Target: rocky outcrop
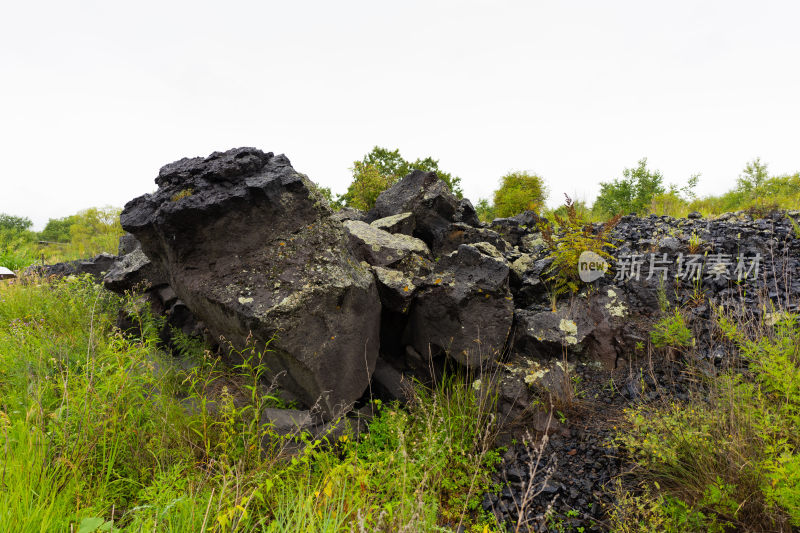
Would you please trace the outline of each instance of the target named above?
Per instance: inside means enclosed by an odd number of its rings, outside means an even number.
[[[435,173],[416,170],[397,182],[378,196],[375,207],[367,213],[367,220],[371,222],[384,218],[407,213],[413,213],[415,225],[412,235],[426,242],[431,249],[438,255],[438,250],[445,241],[450,225],[455,222],[462,222],[474,226],[481,225],[469,200],[459,200],[450,190],[446,183],[437,177]]]
[[[45,277],[64,277],[72,275],[76,275],[89,274],[99,282],[108,270],[115,264],[117,257],[111,254],[105,253],[101,253],[93,258],[86,260],[80,260],[58,263],[51,265],[37,265],[29,267],[24,271],[23,275],[25,276],[34,274]]]
[[[378,354],[380,306],[374,276],[351,252],[348,234],[307,177],[294,171],[287,158],[251,148],[241,148],[203,158],[183,159],[162,168],[157,178],[158,192],[129,201],[121,216],[122,227],[139,238],[144,253],[167,277],[170,287],[215,336],[223,336],[235,346],[244,346],[251,335],[256,339],[265,364],[273,374],[282,376],[279,383],[309,406],[317,403],[329,414],[358,398],[366,388]]]
[[[159,287],[167,284],[166,277],[144,253],[138,245],[131,251],[117,260],[103,278],[104,287],[119,294],[136,289],[142,290]]]
[[[412,236],[416,226],[414,215],[412,212],[405,212],[397,215],[393,215],[373,221],[371,225],[375,227],[391,233],[399,233]]]
[[[163,167],[156,180],[159,190],[127,204],[121,222],[130,233],[120,241],[120,258],[102,258],[95,270],[106,271],[105,287],[120,293],[143,287],[142,302],[167,318],[167,326],[242,346],[254,337],[268,368],[306,409],[318,404],[327,417],[358,399],[369,385],[372,393],[400,400],[409,374],[422,379],[441,371],[447,358],[471,369],[495,370],[500,388],[500,410],[505,416],[542,422],[527,408],[541,391],[560,402],[571,371],[553,366],[557,360],[607,369],[627,367],[666,305],[685,308],[690,318],[708,318],[720,306],[744,305],[761,315],[757,300],[766,298],[792,311],[800,294],[800,242],[786,213],[755,219],[743,212],[715,218],[623,217],[612,233],[615,260],[606,276],[552,301],[549,248],[541,234],[543,220],[532,211],[482,225],[468,200],[457,199],[436,174],[414,171],[383,192],[369,213],[346,208],[333,214],[313,183],[293,170],[287,158],[243,147],[204,158],[184,159]],[[692,255],[718,259],[715,268],[732,270],[738,254],[762,258],[758,275],[740,282],[706,272],[691,283],[680,279],[676,259]],[[720,359],[710,330],[696,327],[697,353],[707,351],[710,365]],[[656,277],[647,277],[647,268],[667,255],[671,263],[663,268],[670,290]],[[642,277],[631,278],[629,258],[638,258]],[[71,274],[79,267],[61,265],[53,268]]]
[[[508,285],[509,269],[508,263],[498,251],[487,242],[474,245],[463,244],[454,252],[441,258],[430,275],[423,281],[424,287],[413,301],[405,337],[419,354],[445,352],[460,363],[470,367],[476,367],[488,360],[495,360],[503,350],[513,321],[513,299]]]
[[[430,253],[426,244],[421,240],[401,233],[393,234],[372,225],[359,221],[348,220],[343,223],[350,237],[350,241],[357,258],[366,262],[373,266],[385,267],[397,264],[413,255],[424,257],[429,257]]]

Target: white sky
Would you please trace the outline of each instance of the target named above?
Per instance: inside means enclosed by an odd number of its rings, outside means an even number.
[[[460,176],[468,198],[490,197],[500,176],[510,170],[531,170],[543,176],[551,189],[550,204],[560,203],[562,191],[592,201],[601,182],[618,176],[643,156],[671,182],[683,183],[693,173],[702,173],[698,193],[719,193],[731,187],[747,161],[759,155],[773,173],[800,171],[800,2],[594,1],[546,2],[454,1],[160,2],[0,0],[0,212],[31,217],[39,230],[49,218],[68,215],[90,206],[117,205],[156,188],[153,181],[163,163],[244,145],[287,155],[297,170],[340,193],[350,181],[349,168],[375,145],[398,149],[408,159],[433,155],[444,169]]]

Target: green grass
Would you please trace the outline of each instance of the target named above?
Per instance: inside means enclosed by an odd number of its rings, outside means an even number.
[[[800,526],[800,381],[800,322],[795,314],[779,313],[774,321],[738,323],[726,316],[717,317],[718,329],[749,363],[749,371],[743,374],[731,371],[708,380],[705,387],[687,402],[641,406],[627,410],[627,425],[618,437],[620,444],[630,452],[638,468],[633,471],[641,489],[635,492],[618,489],[618,503],[611,516],[614,531],[787,531]]]
[[[250,346],[239,352],[233,367],[184,338],[183,353],[195,363],[188,371],[160,351],[156,341],[159,324],[146,316],[141,317],[143,339],[126,338],[112,328],[119,307],[128,305],[85,278],[0,286],[0,531],[220,531],[437,531],[463,524],[470,531],[497,530],[492,518],[478,506],[499,456],[491,447],[493,431],[487,399],[480,400],[464,380],[450,379],[431,390],[419,387],[408,407],[377,404],[369,434],[359,439],[346,432],[332,441],[311,439],[308,434],[296,436],[306,445],[301,453],[289,454],[291,440],[258,423],[261,408],[278,404],[273,391],[261,385],[261,355]]]

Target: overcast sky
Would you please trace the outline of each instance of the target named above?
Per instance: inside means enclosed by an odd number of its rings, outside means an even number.
[[[350,181],[349,166],[376,145],[399,149],[408,160],[429,155],[440,160],[440,167],[461,177],[467,198],[490,197],[500,177],[509,170],[528,170],[543,176],[551,189],[550,204],[559,203],[562,191],[592,201],[601,181],[612,179],[643,156],[671,182],[683,184],[692,173],[701,173],[699,193],[719,193],[731,187],[747,161],[759,155],[774,174],[800,171],[800,2],[648,2],[356,1],[325,2],[4,1],[0,8],[0,212],[31,217],[40,230],[48,218],[65,216],[90,206],[122,205],[134,197],[154,190],[158,168],[173,160],[246,145],[287,155],[297,170],[340,193]]]

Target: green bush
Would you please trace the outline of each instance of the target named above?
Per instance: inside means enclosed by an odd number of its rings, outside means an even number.
[[[642,158],[636,168],[627,168],[623,170],[623,177],[609,182],[600,182],[601,190],[594,204],[593,208],[610,217],[619,214],[627,215],[631,213],[642,214],[646,212],[654,196],[664,194],[663,175],[658,171],[650,171],[647,167],[647,158]]]
[[[0,212],[0,231],[4,230],[8,231],[21,233],[30,229],[32,225],[32,221],[25,217],[19,217],[6,214]]]
[[[489,222],[493,221],[496,217],[496,211],[493,205],[489,201],[488,199],[482,198],[475,204],[475,209],[479,219],[483,222]]]
[[[596,229],[578,212],[570,197],[566,195],[565,207],[566,216],[553,215],[554,223],[545,222],[540,225],[542,236],[550,251],[549,257],[552,258],[552,264],[545,272],[548,281],[552,284],[551,294],[555,308],[555,300],[558,296],[567,292],[576,293],[580,287],[579,266],[579,256],[586,251],[592,252],[608,260],[612,259],[610,252],[614,247],[610,241],[610,232],[619,220],[618,216],[602,224]]]
[[[65,243],[70,241],[70,227],[77,222],[75,215],[61,218],[49,219],[44,229],[39,236],[40,240],[55,242],[60,242]]]
[[[654,196],[651,200],[649,208],[649,213],[661,216],[665,215],[675,218],[684,218],[690,212],[689,203],[674,192],[669,192],[661,193]]]
[[[686,324],[684,316],[676,309],[673,314],[667,316],[657,322],[650,334],[653,345],[659,348],[670,347],[688,347],[692,345],[693,341],[692,333]]]
[[[547,189],[541,177],[525,172],[510,172],[501,178],[499,187],[494,193],[494,215],[498,217],[510,217],[528,210],[540,212],[547,197]]]
[[[460,185],[460,178],[444,171],[439,168],[438,160],[428,157],[411,162],[404,159],[398,149],[390,150],[376,146],[360,161],[354,162],[352,169],[353,179],[346,192],[337,199],[335,204],[363,210],[371,209],[380,193],[414,170],[420,170],[426,172],[436,172],[437,176],[445,182],[451,190],[458,198],[462,197],[462,192]]]
[[[636,523],[636,507],[647,508],[654,502],[669,500],[686,510],[686,516],[698,521],[689,530],[715,530],[786,531],[800,525],[800,478],[798,454],[800,413],[800,326],[797,316],[783,313],[774,327],[764,324],[747,333],[742,325],[725,316],[718,317],[719,329],[749,363],[749,374],[726,372],[710,382],[707,389],[685,403],[673,403],[667,406],[647,405],[627,410],[628,424],[619,436],[619,443],[632,454],[639,467],[637,474],[644,486],[655,487],[657,491],[621,499],[615,512],[616,522],[612,530],[635,531],[628,526]],[[666,527],[666,531],[683,531]]]

